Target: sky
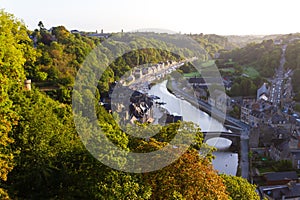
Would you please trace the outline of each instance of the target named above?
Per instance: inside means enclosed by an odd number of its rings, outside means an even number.
[[[300,17],[299,12],[299,0],[172,0],[67,0],[0,0],[0,8],[4,8],[5,11],[13,14],[18,18],[23,20],[30,30],[34,30],[37,26],[38,22],[41,20],[46,28],[50,28],[54,26],[63,25],[69,30],[98,31],[104,30],[104,32],[119,32],[123,29],[126,32],[141,29],[153,28],[167,30],[184,33],[198,33],[228,35],[255,35],[278,34],[284,34],[300,32],[299,21]]]

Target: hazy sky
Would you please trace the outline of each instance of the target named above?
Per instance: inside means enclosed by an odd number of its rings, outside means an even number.
[[[128,31],[139,29],[155,28],[172,30],[176,32],[191,33],[211,33],[227,35],[230,34],[258,34],[289,33],[300,32],[299,22],[300,18],[298,0],[204,0],[136,0],[47,0],[43,1],[39,0],[0,0],[0,8],[4,8],[7,12],[12,13],[18,18],[23,19],[29,29],[36,29],[39,21],[43,22],[46,28],[59,25],[63,25],[70,30],[75,29],[88,31],[92,31],[104,29],[104,32],[116,32],[121,30]]]

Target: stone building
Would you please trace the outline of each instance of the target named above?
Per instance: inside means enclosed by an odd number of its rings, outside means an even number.
[[[269,99],[269,93],[270,95],[269,89],[267,83],[264,83],[257,91],[257,100],[264,99],[262,100],[268,101]]]
[[[225,92],[218,90],[214,90],[210,95],[210,97],[208,99],[208,103],[212,106],[220,110],[225,113],[228,111],[226,110],[230,110],[231,103],[230,98]]]

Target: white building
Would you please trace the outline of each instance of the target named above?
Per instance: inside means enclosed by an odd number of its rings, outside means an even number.
[[[268,89],[267,83],[264,83],[257,91],[257,100],[264,99],[262,100],[268,101],[269,99],[269,87]]]

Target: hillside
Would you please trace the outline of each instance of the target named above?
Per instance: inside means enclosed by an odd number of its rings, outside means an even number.
[[[273,40],[281,36],[282,35],[240,35],[242,36],[234,35],[231,35],[227,36],[223,36],[225,37],[229,40],[228,41],[237,47],[242,48],[246,46],[250,43],[260,43],[264,41],[265,40]]]
[[[220,68],[230,62],[236,63],[237,65],[253,67],[259,72],[261,76],[266,77],[270,77],[274,75],[275,69],[279,66],[281,54],[281,46],[274,44],[273,40],[265,40],[260,43],[251,43],[242,48],[238,48],[231,51],[222,52],[219,58],[217,63]]]
[[[254,186],[245,181],[239,188],[232,189],[240,180],[230,176],[221,176],[212,168],[212,149],[205,147],[208,152],[205,156],[200,156],[199,151],[203,144],[203,135],[197,125],[187,122],[173,123],[163,127],[143,124],[128,127],[128,134],[121,130],[114,115],[107,112],[99,103],[99,95],[93,95],[94,88],[82,86],[85,94],[74,94],[79,102],[90,101],[92,106],[82,104],[82,109],[95,110],[95,116],[87,116],[86,112],[76,113],[76,109],[71,106],[71,97],[76,72],[80,69],[86,57],[96,45],[100,46],[99,51],[105,51],[107,56],[103,58],[99,52],[92,54],[96,60],[100,60],[107,64],[112,53],[105,44],[104,40],[71,33],[62,26],[54,27],[49,31],[39,22],[39,29],[33,31],[27,30],[26,26],[12,15],[0,10],[0,76],[1,80],[0,117],[0,137],[1,141],[0,150],[0,199],[7,199],[234,199],[238,194],[245,199],[260,199],[254,190]],[[135,173],[125,172],[107,166],[98,160],[105,159],[113,162],[121,169],[132,161],[126,156],[129,152],[142,153],[155,151],[165,147],[176,134],[184,134],[183,138],[191,139],[193,135],[194,142],[183,155],[169,166],[154,172]],[[138,58],[138,64],[146,62],[156,62],[162,59],[180,59],[172,53],[149,48],[134,52],[129,53],[122,57],[108,69],[103,79],[99,81],[98,90],[103,93],[107,86],[132,67]],[[24,87],[24,81],[29,78],[36,82],[58,86],[58,90],[48,94],[44,93],[33,85],[32,89]],[[148,131],[159,130],[156,137],[147,140],[130,136],[144,129]],[[125,48],[121,40],[116,40],[106,44],[117,49]],[[147,42],[160,46],[164,44],[154,39],[141,41],[147,47]],[[114,148],[108,145],[102,145],[103,137],[114,143]],[[167,152],[170,157],[178,151],[172,147]],[[90,66],[94,69],[103,69],[98,66],[96,61]],[[147,168],[149,163],[142,163],[137,169]],[[116,156],[116,149],[121,149],[124,154]],[[85,84],[93,79],[84,79]],[[182,50],[181,53],[190,53]],[[92,77],[94,73],[88,73]]]

